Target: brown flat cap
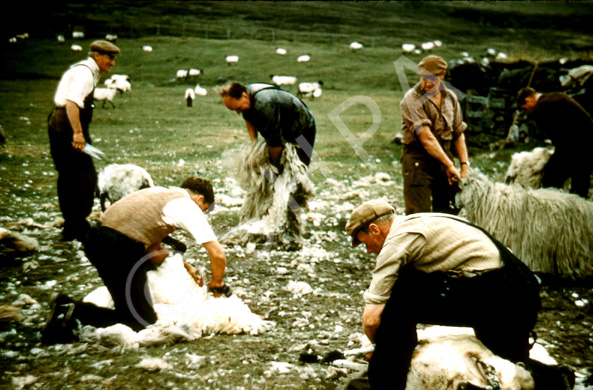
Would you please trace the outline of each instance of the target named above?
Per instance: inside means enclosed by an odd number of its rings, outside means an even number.
[[[421,61],[418,65],[417,70],[418,74],[422,76],[437,75],[447,70],[448,66],[445,60],[438,56],[434,55],[430,55],[421,60]]]
[[[115,55],[119,55],[120,53],[120,49],[115,45],[107,41],[100,40],[98,41],[94,41],[90,46],[90,50],[93,52],[98,52],[104,54]]]
[[[382,199],[367,201],[356,208],[352,213],[346,226],[346,230],[349,235],[352,236],[352,246],[355,247],[360,244],[357,234],[360,229],[369,223],[384,215],[395,213],[395,209],[386,201]]]

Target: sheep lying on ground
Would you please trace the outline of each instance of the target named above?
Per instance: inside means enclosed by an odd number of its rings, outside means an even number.
[[[117,89],[107,88],[95,88],[94,93],[94,100],[97,101],[101,101],[103,102],[102,107],[105,108],[105,103],[108,102],[112,105],[113,108],[115,108],[115,105],[113,101],[116,94],[118,92]]]
[[[169,256],[157,270],[148,272],[148,283],[151,296],[158,319],[156,323],[139,332],[135,332],[130,328],[122,324],[118,324],[105,328],[83,327],[81,331],[81,341],[92,342],[110,346],[129,347],[167,345],[182,341],[194,341],[207,334],[225,333],[230,334],[248,333],[254,335],[266,332],[274,326],[273,322],[267,321],[252,312],[246,304],[234,294],[229,297],[216,298],[207,292],[207,286],[199,286],[188,273],[183,265],[184,259],[178,254],[173,256]],[[103,286],[95,290],[84,298],[84,302],[91,302],[99,306],[113,308],[113,303],[107,288]]]
[[[274,75],[270,75],[271,78],[273,83],[278,86],[290,86],[295,84],[298,79],[298,77],[294,76],[286,76]]]
[[[220,241],[226,243],[245,244],[250,241],[273,243],[290,246],[295,244],[295,239],[300,240],[302,232],[302,223],[300,219],[300,209],[306,201],[314,192],[314,186],[307,174],[307,169],[298,156],[294,145],[287,143],[283,150],[280,163],[285,168],[281,174],[269,162],[269,155],[268,148],[265,142],[260,140],[240,166],[239,177],[241,184],[247,189],[247,194],[240,211],[240,225],[223,236]],[[297,203],[296,198],[302,200]]]
[[[298,85],[298,89],[297,96],[302,97],[302,96],[309,97],[320,97],[322,93],[321,85],[322,86],[324,81],[319,81],[317,82],[303,82]]]
[[[482,227],[507,246],[534,271],[574,279],[593,277],[593,259],[590,252],[593,247],[593,203],[578,196],[553,189],[525,189],[518,185],[508,185],[493,182],[478,172],[472,171],[467,179],[462,182],[461,190],[456,199],[457,206],[461,208],[460,215]]]
[[[106,211],[106,202],[113,203],[127,195],[144,188],[154,187],[154,183],[150,175],[144,168],[131,164],[110,164],[101,171],[98,176],[98,188],[101,207],[102,211]]]
[[[529,151],[525,151],[513,154],[511,162],[507,170],[505,180],[506,184],[516,183],[526,188],[532,188],[536,189],[541,187],[543,172],[544,168],[554,151],[553,148],[547,148],[539,147]]]

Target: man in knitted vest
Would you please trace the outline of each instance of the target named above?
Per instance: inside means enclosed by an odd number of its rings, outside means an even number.
[[[230,290],[223,281],[226,265],[226,256],[203,213],[215,202],[212,186],[207,180],[197,177],[190,177],[183,182],[180,188],[151,187],[132,193],[110,206],[101,217],[98,226],[93,226],[82,240],[85,252],[90,262],[94,265],[113,298],[115,309],[102,308],[90,303],[76,301],[64,294],[57,295],[52,302],[52,313],[42,334],[42,341],[49,344],[75,341],[77,336],[73,332],[75,320],[97,327],[105,327],[122,322],[137,332],[156,322],[157,318],[147,288],[147,271],[159,266],[169,253],[161,247],[161,242],[175,230],[182,229],[190,233],[196,242],[205,248],[209,256],[212,276],[207,288],[216,296],[230,295]],[[186,265],[188,271],[198,283],[202,283],[192,266]]]
[[[393,207],[384,200],[367,201],[354,210],[346,227],[354,247],[364,242],[368,253],[378,254],[370,286],[364,294],[363,326],[366,335],[376,346],[370,359],[368,373],[371,389],[403,390],[406,386],[407,375],[417,340],[416,327],[417,323],[473,327],[477,338],[494,353],[513,362],[527,361],[530,349],[529,338],[536,321],[540,305],[539,284],[532,272],[505,247],[483,230],[458,217],[442,213],[418,213],[406,216],[395,216]]]

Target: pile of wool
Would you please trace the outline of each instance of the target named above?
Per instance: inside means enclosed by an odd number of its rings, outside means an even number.
[[[253,147],[239,168],[239,179],[242,186],[246,188],[247,193],[240,211],[240,225],[225,234],[220,241],[226,244],[244,245],[248,242],[267,243],[291,244],[294,238],[300,239],[302,232],[301,210],[306,207],[306,202],[315,192],[314,186],[307,174],[307,166],[299,159],[295,145],[287,143],[283,149],[280,164],[284,167],[281,173],[270,163],[268,147],[264,141],[260,140]]]
[[[255,335],[268,331],[275,324],[253,313],[245,303],[234,294],[229,297],[216,298],[208,293],[206,286],[199,286],[187,272],[183,264],[184,260],[180,253],[167,258],[156,271],[148,271],[148,283],[154,307],[158,317],[158,322],[138,332],[134,331],[126,325],[118,324],[105,328],[82,327],[81,338],[88,342],[97,342],[104,345],[127,347],[166,345],[181,341],[192,341],[200,338],[204,334],[215,334],[219,333],[234,334],[247,333]],[[113,302],[106,287],[100,287],[89,294],[84,300],[105,307],[113,308]]]

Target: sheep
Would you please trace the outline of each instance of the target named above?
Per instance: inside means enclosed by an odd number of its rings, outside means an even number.
[[[506,173],[505,180],[505,184],[510,184],[515,183],[520,185],[525,188],[531,188],[536,189],[541,187],[543,172],[545,166],[554,152],[553,148],[538,147],[530,151],[525,151],[513,154],[512,158]]]
[[[438,40],[436,40],[432,43],[434,43],[435,47],[441,47],[442,45],[442,41]]]
[[[148,52],[152,52],[153,50],[153,48],[152,47],[148,45],[144,45],[142,48],[143,51]]]
[[[297,62],[301,63],[305,63],[310,61],[311,58],[310,55],[306,54],[304,55],[302,55],[297,58]]]
[[[184,79],[188,77],[189,72],[190,71],[186,69],[182,69],[177,71],[176,76],[177,79]]]
[[[75,39],[83,39],[85,36],[84,32],[80,31],[73,31],[72,33],[72,37]]]
[[[204,73],[203,72],[201,69],[196,69],[191,68],[188,72],[188,77],[195,77],[200,75]]]
[[[101,171],[98,176],[98,194],[102,211],[106,211],[106,202],[113,203],[127,195],[144,188],[154,187],[154,183],[149,173],[144,168],[131,164],[110,164]]]
[[[282,48],[277,48],[276,50],[276,54],[281,55],[285,55],[287,54],[287,50]]]
[[[117,89],[107,88],[95,88],[94,93],[94,100],[103,102],[102,107],[105,108],[105,103],[108,101],[112,106],[114,108],[116,107],[113,101],[114,98],[117,93]]]
[[[421,46],[423,51],[430,51],[435,47],[434,42],[424,42],[426,43],[422,43]]]
[[[477,171],[471,171],[467,179],[462,180],[461,190],[456,197],[456,204],[461,210],[459,214],[488,231],[510,249],[535,272],[577,280],[593,276],[593,261],[591,255],[593,244],[593,203],[576,195],[566,193],[556,189],[525,189],[517,184],[509,185],[493,182]]]
[[[402,49],[404,53],[410,53],[414,51],[416,47],[414,44],[405,43],[402,45]]]
[[[74,44],[72,45],[71,46],[71,50],[74,51],[82,51],[82,47],[80,45]]]
[[[65,42],[65,38],[64,35],[60,35],[62,34],[58,35],[56,39],[57,39],[58,43],[60,43],[60,44]]]
[[[127,92],[131,92],[131,84],[129,75],[113,75],[111,78],[107,79],[104,83],[107,88],[116,89],[121,95]]]
[[[352,42],[349,46],[349,48],[353,51],[361,50],[363,47],[363,45],[361,43],[357,42]]]
[[[317,97],[321,96],[322,91],[321,86],[323,85],[323,81],[316,82],[303,82],[298,85],[298,89],[297,96]]]
[[[274,84],[278,86],[284,86],[284,85],[288,86],[293,85],[297,82],[298,78],[299,77],[293,76],[286,76],[274,75],[270,75],[271,78]]]
[[[184,266],[184,259],[179,253],[166,258],[158,269],[147,273],[148,289],[158,318],[157,322],[136,333],[124,324],[118,324],[104,328],[83,327],[80,335],[81,341],[125,348],[143,346],[169,345],[175,342],[196,340],[207,334],[236,334],[247,333],[253,335],[261,334],[271,329],[275,324],[262,318],[251,311],[247,305],[237,296],[215,298],[207,292],[207,286],[200,286],[188,273]],[[106,287],[102,286],[89,293],[83,300],[104,307],[113,308],[113,302]]]
[[[116,43],[118,36],[114,34],[107,34],[105,38],[106,40],[111,42]]]
[[[225,60],[229,66],[235,64],[237,64],[239,60],[239,57],[236,55],[228,55]]]
[[[193,103],[193,101],[195,98],[195,93],[193,89],[192,88],[188,88],[185,93],[185,98],[187,103],[187,107],[192,107]]]
[[[200,86],[200,84],[197,84],[194,90],[195,94],[199,96],[206,96],[207,94],[207,89]]]

